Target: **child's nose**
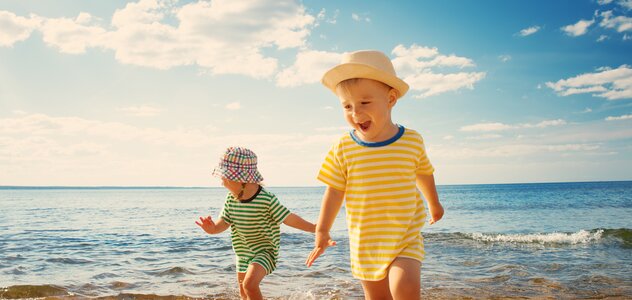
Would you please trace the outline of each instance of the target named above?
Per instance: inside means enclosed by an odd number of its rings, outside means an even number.
[[[354,107],[353,106],[352,111],[353,116],[356,116],[360,114],[361,112],[361,111],[358,107]]]

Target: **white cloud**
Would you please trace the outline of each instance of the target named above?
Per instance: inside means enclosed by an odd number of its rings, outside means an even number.
[[[624,8],[628,10],[632,10],[632,0],[620,0],[616,3],[618,4]]]
[[[411,47],[407,48],[405,46],[401,45],[396,46],[392,51],[392,55],[393,54],[398,57],[411,57],[415,59],[426,58],[431,58],[437,56],[439,53],[438,48],[435,47],[433,48],[413,44]]]
[[[30,36],[33,30],[39,27],[40,20],[35,17],[27,18],[18,16],[11,12],[5,11],[0,11],[0,47],[11,47],[14,43],[25,40]]]
[[[318,14],[317,13],[316,20],[319,21],[324,20],[326,15],[326,9],[322,8]]]
[[[282,87],[290,87],[299,85],[319,82],[323,74],[330,68],[340,62],[342,54],[331,52],[307,50],[298,53],[294,64],[278,73],[276,77],[276,85]]]
[[[563,96],[567,96],[576,94],[589,93],[600,92],[604,92],[608,90],[604,87],[602,86],[591,86],[593,87],[579,88],[569,88],[561,94]]]
[[[238,135],[225,130],[218,130],[213,126],[197,126],[193,128],[182,128],[175,125],[163,124],[166,128],[140,127],[118,122],[111,122],[74,117],[60,117],[29,113],[0,119],[0,166],[4,172],[0,172],[0,183],[23,185],[154,185],[208,185],[208,168],[215,163],[218,156],[227,146],[240,145],[253,149],[261,159],[260,167],[268,184],[290,184],[294,185],[317,184],[312,174],[321,164],[323,155],[340,134],[323,132],[310,135],[299,133],[277,134],[256,134]],[[295,175],[290,178],[286,177],[290,168]]]
[[[472,60],[468,58],[451,55],[445,56],[447,55],[439,55],[429,62],[428,63],[427,67],[433,66],[456,67],[458,68],[473,67],[475,66]],[[423,67],[423,62],[422,65]]]
[[[229,110],[237,110],[241,109],[241,106],[239,102],[231,102],[226,105],[225,108]]]
[[[147,105],[142,105],[140,106],[134,106],[119,108],[118,110],[132,116],[145,117],[156,116],[160,114],[163,110],[163,109]]]
[[[334,12],[332,16],[328,18],[326,9],[322,8],[316,17],[317,22],[316,20],[315,26],[319,26],[321,21],[323,21],[330,24],[335,24],[337,23],[337,19],[339,15],[340,12],[337,8]]]
[[[194,129],[186,129],[164,130],[152,128],[141,128],[118,122],[106,122],[75,117],[54,117],[43,114],[27,114],[12,118],[0,119],[0,134],[7,135],[14,135],[38,137],[61,136],[87,136],[96,137],[121,141],[139,141],[157,145],[174,144],[186,147],[196,147],[206,145],[211,141],[210,135],[206,132]]]
[[[412,90],[420,91],[422,93],[414,97],[423,98],[451,91],[459,90],[463,88],[473,89],[475,83],[483,79],[485,76],[485,72],[463,72],[447,74],[441,74],[426,72],[410,75],[404,78],[405,81],[410,84]]]
[[[543,128],[552,126],[556,126],[565,125],[567,121],[560,119],[556,119],[558,120],[547,120],[540,122],[536,124],[524,124],[518,125],[524,128]]]
[[[332,18],[326,21],[331,24],[335,24],[337,23],[337,19],[339,15],[340,11],[341,10],[337,9],[334,12],[334,14]]]
[[[145,144],[157,146],[175,145],[185,148],[191,148],[207,146],[215,141],[211,132],[195,129],[187,129],[181,128],[170,130],[165,130],[153,128],[142,128],[118,122],[106,122],[75,117],[54,117],[43,114],[29,114],[11,118],[0,119],[0,135],[7,136],[13,136],[22,140],[27,137],[40,141],[46,140],[62,146],[67,142],[72,144],[97,143],[102,146],[93,148],[106,149],[108,145],[129,144]],[[37,148],[33,143],[28,142],[32,147]],[[53,152],[48,152],[50,156],[54,156]],[[61,150],[53,150],[58,152]],[[36,149],[29,149],[35,151]]]
[[[369,23],[371,22],[371,19],[364,14],[352,13],[351,16],[353,20],[359,22],[363,21]]]
[[[535,161],[542,160],[552,162],[562,161],[569,157],[575,157],[570,161],[578,162],[574,159],[585,155],[607,155],[621,150],[616,144],[632,138],[632,128],[626,126],[627,122],[607,122],[598,120],[589,122],[577,123],[569,123],[564,126],[548,127],[543,130],[531,131],[531,129],[524,131],[493,131],[469,132],[474,139],[466,138],[465,142],[452,141],[443,143],[432,143],[428,145],[430,158],[437,163],[451,163],[457,159],[467,160],[474,158],[483,166],[490,167],[487,163],[516,163],[511,158],[520,158],[526,161]],[[503,134],[503,139],[484,139],[476,140],[477,135],[483,137],[488,134]],[[500,125],[494,125],[498,128],[512,128],[522,124],[504,124]],[[547,123],[539,122],[530,123],[531,127],[539,124],[543,126]],[[489,129],[495,126],[488,126]],[[511,160],[502,160],[506,158]]]
[[[599,25],[604,28],[614,29],[618,32],[632,31],[632,18],[625,16],[613,16],[612,11],[605,11],[600,13],[602,19]]]
[[[130,24],[136,24],[140,25],[145,24],[159,23],[167,14],[163,11],[168,8],[169,4],[165,1],[157,0],[140,0],[137,2],[128,3],[123,9],[117,9],[112,18],[112,25],[119,28],[124,27]]]
[[[632,38],[632,37],[627,34],[624,34],[622,38],[623,41],[631,40]]]
[[[455,137],[451,135],[447,135],[443,137],[443,140],[453,140],[454,138]]]
[[[444,146],[432,148],[432,158],[437,159],[447,159],[451,160],[460,159],[485,158],[529,157],[527,156],[540,155],[548,153],[561,153],[562,155],[570,153],[589,153],[601,149],[601,145],[597,144],[579,143],[572,143],[570,144],[543,144],[539,145],[531,144],[504,144],[499,146],[487,147],[474,147],[470,146],[462,147],[448,147]]]
[[[501,55],[497,57],[499,58],[498,59],[502,62],[504,63],[510,60],[511,60],[512,57],[509,55]]]
[[[87,48],[112,49],[118,62],[160,69],[167,69],[177,66],[198,65],[212,74],[240,74],[257,78],[269,78],[277,71],[277,59],[263,54],[263,49],[273,47],[280,49],[304,47],[316,19],[307,13],[301,4],[293,0],[253,0],[248,2],[223,0],[190,2],[177,7],[175,1],[163,0],[140,0],[115,11],[111,19],[110,26],[99,25],[90,14],[82,13],[75,18],[46,18],[33,16],[29,19],[18,17],[6,12],[1,13],[0,18],[10,19],[16,29],[9,33],[12,38],[0,38],[2,45],[10,45],[17,40],[27,38],[31,27],[24,24],[42,19],[41,25],[36,28],[42,31],[44,41],[62,52],[76,54],[85,52]]]
[[[467,139],[472,140],[484,140],[497,139],[502,137],[502,135],[496,134],[484,134],[482,135],[475,136],[469,137],[467,137]]]
[[[395,57],[392,61],[398,75],[401,78],[409,84],[411,91],[419,93],[413,97],[420,98],[427,97],[464,88],[473,89],[474,84],[484,78],[486,74],[485,72],[465,72],[439,73],[439,71],[443,72],[447,68],[454,68],[461,69],[476,66],[471,59],[454,55],[441,55],[437,48],[432,48],[421,46],[414,44],[409,47],[406,47],[400,44],[393,49],[392,53]]]
[[[97,156],[106,154],[108,150],[106,145],[89,142],[84,142],[62,143],[56,140],[47,137],[29,136],[19,138],[5,136],[0,138],[0,156],[11,159],[13,163],[27,162],[31,161],[44,160],[51,158],[57,158],[76,159],[89,156]]]
[[[609,100],[626,99],[632,98],[632,70],[628,65],[623,65],[616,69],[603,68],[594,73],[587,73],[566,79],[562,79],[556,82],[547,82],[546,85],[555,91],[559,96],[567,96],[575,94],[590,93],[594,96],[605,98]]]
[[[58,117],[36,113],[7,118],[0,118],[0,137],[11,138],[24,141],[43,143],[52,141],[59,142],[68,139],[76,139],[87,145],[95,141],[99,141],[103,147],[93,147],[102,149],[113,141],[116,145],[141,144],[146,144],[153,147],[158,146],[172,146],[180,148],[207,148],[213,146],[225,146],[235,144],[256,144],[259,149],[280,149],[284,147],[299,148],[303,145],[311,145],[317,141],[322,142],[325,149],[339,134],[328,135],[274,134],[253,134],[249,135],[219,134],[216,127],[209,125],[204,130],[195,128],[178,128],[172,129],[144,128],[118,122],[110,122],[74,117]],[[35,147],[22,153],[30,153],[40,147]],[[0,143],[0,148],[8,145]]]
[[[616,116],[610,116],[604,119],[607,121],[612,121],[627,120],[632,119],[632,114],[627,114],[629,115],[625,115],[614,117]]]
[[[451,67],[462,68],[475,66],[472,60],[468,58],[451,55],[440,55],[437,48],[430,48],[413,44],[409,49],[400,44],[395,47],[391,52],[396,56],[392,61],[394,66],[398,73],[413,73],[426,70],[435,67]]]
[[[555,120],[546,120],[535,124],[527,123],[518,124],[512,125],[496,122],[474,124],[461,127],[459,131],[470,132],[481,132],[500,131],[516,129],[539,128],[544,128],[554,126],[558,126],[565,125],[567,121],[560,119]]]
[[[612,2],[614,1],[612,0],[597,0],[598,4],[601,5],[606,5],[611,3]]]
[[[521,30],[518,34],[523,37],[528,36],[534,34],[540,30],[541,29],[540,26],[533,26]]]
[[[606,40],[610,38],[606,35],[600,35],[598,39],[595,41],[600,42],[601,42]]]
[[[470,125],[465,126],[461,127],[460,131],[472,132],[489,131],[498,131],[512,129],[513,127],[509,125],[501,123],[496,122],[494,123],[482,123]]]
[[[565,26],[561,28],[567,35],[575,37],[578,36],[584,35],[587,31],[587,29],[596,21],[592,20],[583,20],[583,19],[574,24]]]

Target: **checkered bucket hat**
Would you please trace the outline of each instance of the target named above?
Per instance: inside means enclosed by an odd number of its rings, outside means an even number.
[[[264,181],[262,176],[257,169],[257,157],[255,153],[247,148],[239,147],[229,147],[220,159],[218,166],[213,171],[213,176],[224,177],[233,181],[248,183],[258,183]]]

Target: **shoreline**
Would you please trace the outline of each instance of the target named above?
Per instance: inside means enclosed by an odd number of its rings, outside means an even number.
[[[554,299],[632,299],[632,284],[616,287],[604,287],[600,289],[571,289],[552,281],[545,280],[531,279],[528,286],[522,285],[506,285],[501,288],[490,286],[477,287],[471,286],[438,288],[440,287],[422,288],[422,299]],[[55,285],[15,285],[7,287],[0,287],[0,299],[32,299],[65,300],[90,299],[103,300],[121,300],[126,299],[147,300],[151,299],[168,300],[212,299],[219,300],[240,299],[237,291],[229,291],[212,295],[196,296],[190,296],[185,294],[175,295],[164,295],[149,293],[121,292],[115,295],[90,295],[89,291],[79,294]],[[271,299],[362,299],[361,289],[353,296],[340,294],[335,291],[319,290],[321,291],[308,290],[303,292],[277,296],[265,297]]]

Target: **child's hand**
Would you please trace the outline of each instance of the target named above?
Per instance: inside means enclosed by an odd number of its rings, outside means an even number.
[[[315,247],[311,252],[305,263],[309,268],[313,263],[320,255],[324,253],[325,249],[330,246],[335,246],[337,242],[331,240],[330,236],[328,232],[315,232]]]
[[[444,214],[444,210],[441,204],[437,204],[439,205],[429,205],[429,207],[431,218],[429,221],[430,226],[440,220],[443,216]]]
[[[215,229],[215,224],[210,216],[206,217],[200,217],[200,221],[196,221],[195,223],[199,226],[206,232],[210,234],[214,233]]]

